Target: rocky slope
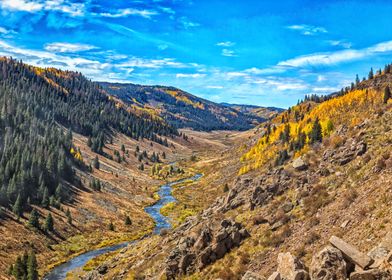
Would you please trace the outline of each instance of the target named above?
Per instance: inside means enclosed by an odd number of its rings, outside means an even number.
[[[392,74],[383,73],[370,80],[362,82],[354,89],[321,103],[306,102],[291,108],[257,130],[255,135],[238,147],[238,151],[245,151],[239,176],[228,185],[229,191],[196,216],[190,218],[181,226],[172,231],[129,247],[113,258],[107,258],[102,265],[110,268],[103,273],[87,275],[107,279],[133,277],[139,279],[263,279],[267,277],[273,279],[391,279],[390,265],[392,204],[392,151],[391,147],[392,137],[392,111],[391,100],[385,96],[386,88],[392,85]],[[197,250],[198,240],[212,240],[211,251],[216,255],[216,246],[223,236],[230,236],[230,241],[225,245],[218,258],[208,258],[209,265],[200,265],[204,251]],[[226,223],[234,225],[248,234],[241,235],[240,242],[233,242],[232,231],[223,232]],[[223,158],[235,155],[232,150],[222,154]],[[191,256],[181,253],[181,249],[188,250]]]

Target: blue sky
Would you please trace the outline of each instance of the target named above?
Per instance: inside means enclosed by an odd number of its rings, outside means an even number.
[[[79,71],[94,80],[169,85],[178,87],[196,95],[218,102],[227,102],[286,107],[294,104],[306,94],[327,94],[350,84],[358,73],[361,77],[366,76],[371,66],[377,69],[392,61],[392,1],[276,1],[160,0],[130,1],[30,0],[0,0],[0,55],[12,56],[34,65]]]

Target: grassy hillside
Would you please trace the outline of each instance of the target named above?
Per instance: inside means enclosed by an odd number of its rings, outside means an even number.
[[[262,108],[254,108],[255,112],[252,110],[243,110],[242,108],[222,105],[195,96],[176,88],[160,86],[146,86],[131,84],[122,84],[100,83],[101,86],[112,95],[116,96],[136,111],[143,112],[148,112],[154,116],[161,117],[174,126],[180,128],[188,127],[197,130],[211,131],[212,130],[244,130],[249,129],[271,117],[271,113],[276,109]],[[259,109],[264,110],[262,114]]]

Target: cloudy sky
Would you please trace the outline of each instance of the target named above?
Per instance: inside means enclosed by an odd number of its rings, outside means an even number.
[[[322,1],[293,0],[289,1],[268,1],[250,0],[238,1],[216,0],[130,0],[126,1],[70,0],[0,0],[0,55],[11,56],[34,65],[80,71],[93,80],[172,85],[213,101],[287,107],[294,104],[307,93],[327,94],[351,83],[357,73],[361,77],[366,76],[371,66],[377,69],[392,61],[392,1],[340,1],[336,0]]]

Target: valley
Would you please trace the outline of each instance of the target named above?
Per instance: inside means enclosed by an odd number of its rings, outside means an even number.
[[[2,154],[0,169],[2,184],[0,191],[1,214],[0,267],[5,279],[22,279],[35,263],[35,272],[44,279],[225,279],[260,280],[277,274],[288,280],[292,274],[319,280],[325,268],[332,275],[343,273],[345,278],[353,279],[361,274],[390,275],[391,235],[391,149],[392,129],[390,121],[392,76],[390,66],[356,85],[324,97],[310,96],[287,110],[269,113],[269,118],[247,130],[214,130],[212,126],[187,128],[159,113],[162,108],[150,100],[140,107],[117,95],[113,95],[96,83],[87,80],[81,74],[34,67],[4,57],[1,61],[0,85],[3,101],[1,110]],[[226,127],[235,127],[237,121],[263,109],[236,105],[230,109],[242,118],[235,120],[226,117],[227,111],[215,111],[218,105],[208,104]],[[321,259],[320,254],[334,255],[342,265],[349,267],[343,272]],[[177,114],[189,123],[197,123],[201,120],[190,113],[191,108]],[[184,108],[192,96],[181,93],[181,97],[168,104]],[[361,259],[351,258],[344,249],[353,245]],[[369,253],[364,258],[356,248]],[[284,262],[296,263],[293,267]]]

